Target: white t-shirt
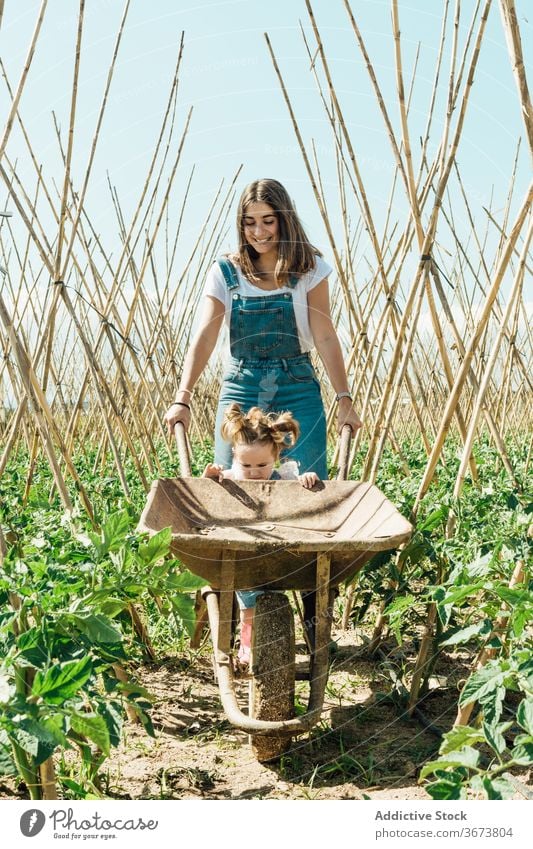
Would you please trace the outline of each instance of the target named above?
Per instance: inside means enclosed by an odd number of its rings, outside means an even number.
[[[213,297],[225,304],[225,322],[229,329],[230,323],[232,300],[232,294],[237,293],[245,297],[257,297],[270,296],[288,293],[292,294],[294,310],[300,345],[301,352],[306,353],[312,350],[314,343],[310,327],[307,294],[332,272],[332,267],[317,255],[315,268],[303,275],[293,289],[287,286],[274,290],[263,290],[251,283],[242,273],[238,265],[234,265],[239,283],[238,287],[229,290],[222,271],[218,263],[214,263],[207,275],[204,295]]]

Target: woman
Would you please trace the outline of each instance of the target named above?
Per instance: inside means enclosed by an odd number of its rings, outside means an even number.
[[[192,391],[213,352],[224,319],[229,329],[230,357],[220,393],[215,430],[215,463],[231,467],[231,445],[221,437],[221,427],[226,407],[237,402],[245,412],[256,405],[266,412],[290,411],[299,424],[303,438],[284,453],[284,457],[297,460],[300,473],[315,472],[321,480],[327,478],[326,443],[326,423],[319,385],[308,353],[316,347],[335,391],[338,404],[337,431],[347,424],[355,431],[362,424],[353,407],[340,345],[330,314],[328,277],[332,270],[309,241],[285,188],[277,180],[263,179],[252,183],[245,189],[239,203],[237,218],[239,245],[236,253],[215,263],[208,274],[200,325],[185,359],[179,389],[165,417],[170,434],[178,421],[189,426]]]

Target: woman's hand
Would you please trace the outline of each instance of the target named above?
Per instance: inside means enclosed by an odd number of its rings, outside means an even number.
[[[202,477],[209,478],[222,482],[224,479],[223,466],[219,464],[209,463],[205,468]]]
[[[341,398],[338,403],[337,424],[337,431],[340,435],[344,426],[345,425],[349,425],[352,431],[352,437],[362,425],[362,423],[354,408],[350,398]]]
[[[184,425],[185,431],[189,427],[191,415],[190,409],[186,406],[174,402],[167,411],[164,417],[164,421],[166,422],[169,435],[173,437],[175,425],[180,422]]]
[[[310,489],[317,483],[319,479],[315,472],[306,472],[298,476],[298,480],[304,488]]]

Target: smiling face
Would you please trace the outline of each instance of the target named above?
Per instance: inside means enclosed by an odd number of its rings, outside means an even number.
[[[244,212],[242,221],[244,236],[246,240],[258,254],[264,255],[274,250],[277,255],[279,240],[279,228],[277,215],[272,207],[265,203],[261,202],[251,202],[246,208]]]
[[[272,443],[256,442],[251,444],[239,443],[235,445],[233,449],[234,465],[239,475],[239,479],[246,480],[268,480],[271,476],[277,457]]]

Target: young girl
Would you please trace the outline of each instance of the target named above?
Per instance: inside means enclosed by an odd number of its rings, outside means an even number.
[[[257,407],[253,407],[248,413],[244,414],[237,403],[229,405],[225,413],[221,429],[223,438],[232,445],[232,463],[231,468],[224,470],[221,464],[213,463],[206,466],[203,476],[221,481],[225,479],[240,480],[263,480],[295,477],[305,488],[312,488],[319,479],[315,472],[308,472],[298,475],[283,475],[274,469],[282,450],[293,445],[297,441],[300,431],[299,424],[288,411],[277,415],[267,414]],[[257,596],[263,591],[248,590],[236,592],[240,610],[240,645],[238,660],[240,669],[245,670],[249,664],[250,658],[252,627]]]

